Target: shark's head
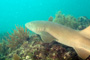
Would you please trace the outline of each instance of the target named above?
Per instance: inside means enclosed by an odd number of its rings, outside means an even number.
[[[42,25],[43,21],[32,21],[34,22],[29,22],[25,24],[25,27],[32,31],[36,33],[38,33],[45,30],[45,25],[43,23]]]
[[[47,32],[46,31],[46,30],[48,26],[46,25],[49,25],[48,22],[44,21],[34,21],[32,22],[27,23],[26,22],[25,27],[34,32],[35,32],[35,33],[40,35],[42,40],[43,41],[47,43],[52,42],[55,38]]]

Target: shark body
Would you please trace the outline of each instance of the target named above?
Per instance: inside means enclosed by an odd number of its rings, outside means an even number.
[[[25,26],[32,31],[36,33],[41,35],[41,39],[42,37],[43,41],[48,42],[50,42],[56,39],[56,41],[68,46],[72,47],[73,48],[74,48],[77,53],[81,58],[86,59],[90,54],[90,38],[86,36],[85,35],[83,32],[80,32],[72,29],[68,27],[66,27],[62,25],[52,22],[46,21],[35,21],[27,23],[26,22]]]

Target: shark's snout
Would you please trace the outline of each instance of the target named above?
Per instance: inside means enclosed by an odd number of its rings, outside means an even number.
[[[29,27],[33,24],[29,23],[26,23],[25,26],[27,28],[31,28]]]

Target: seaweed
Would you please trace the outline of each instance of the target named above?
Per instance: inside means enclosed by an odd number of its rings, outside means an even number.
[[[8,33],[9,37],[9,38],[6,37],[7,42],[8,40],[8,47],[12,49],[14,49],[20,47],[23,43],[25,41],[29,40],[29,31],[27,31],[26,27],[24,31],[24,28],[20,26],[21,27],[17,26],[16,27],[16,31],[14,28],[13,33],[9,34],[11,33]]]
[[[30,37],[32,41],[27,41],[22,44],[20,48],[18,48],[14,51],[13,51],[7,56],[12,58],[12,55],[16,53],[18,54],[18,57],[19,55],[21,59],[26,60],[76,60],[74,59],[79,60],[83,60],[79,58],[75,51],[71,48],[63,45],[59,43],[54,41],[50,43],[46,43],[42,42],[43,41],[39,39],[41,38],[37,35],[34,35]]]
[[[9,50],[7,46],[7,42],[3,40],[1,44],[0,42],[0,60],[5,60],[6,56],[9,52]]]
[[[53,17],[51,15],[48,20],[49,21],[53,21]]]
[[[9,37],[8,36],[8,33],[6,32],[1,32],[0,35],[0,42],[2,42],[2,39],[5,40],[5,36]]]
[[[13,54],[13,60],[21,60],[21,59],[17,54]]]
[[[81,30],[85,28],[90,25],[90,19],[86,18],[88,17],[82,16],[78,18],[78,19],[73,16],[69,15],[67,15],[67,16],[61,13],[61,11],[59,11],[56,15],[55,19],[52,21],[63,25],[64,25],[77,30]]]

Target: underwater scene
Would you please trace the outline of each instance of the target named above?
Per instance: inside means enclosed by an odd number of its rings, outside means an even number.
[[[90,60],[90,0],[0,0],[0,60]]]

